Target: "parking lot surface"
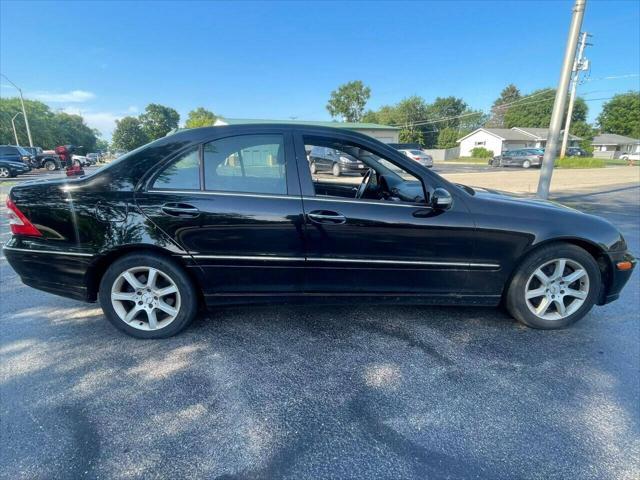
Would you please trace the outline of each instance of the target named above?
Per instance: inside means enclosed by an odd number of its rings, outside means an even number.
[[[95,478],[217,478],[222,479],[417,478],[547,479],[551,478],[636,479],[640,468],[640,378],[639,275],[636,271],[618,303],[595,308],[583,321],[564,331],[536,331],[520,326],[499,309],[356,305],[352,306],[271,306],[222,308],[201,315],[182,336],[158,341],[140,341],[125,336],[109,325],[97,307],[40,292],[23,286],[4,258],[0,259],[0,391],[1,406],[0,479]],[[639,188],[637,183],[597,192],[557,194],[565,203],[606,217],[622,230],[634,254],[640,253]],[[2,241],[7,239],[7,224],[3,218]]]

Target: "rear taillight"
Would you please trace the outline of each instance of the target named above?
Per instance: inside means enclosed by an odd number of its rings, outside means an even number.
[[[32,224],[9,197],[7,197],[6,204],[8,211],[9,222],[12,234],[16,235],[20,235],[41,237],[42,235],[40,231]]]

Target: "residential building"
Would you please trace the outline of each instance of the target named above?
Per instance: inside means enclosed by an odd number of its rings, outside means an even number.
[[[593,156],[601,158],[617,158],[625,153],[640,153],[640,139],[636,139],[616,134],[607,133],[603,133],[594,137],[591,143],[594,149]]]
[[[471,156],[472,148],[483,147],[492,151],[495,155],[499,155],[504,151],[525,148],[545,148],[548,135],[548,129],[542,128],[536,128],[514,127],[510,129],[492,128],[486,128],[482,127],[457,140],[460,145],[460,157]],[[569,146],[578,146],[581,138],[573,135],[569,135]]]

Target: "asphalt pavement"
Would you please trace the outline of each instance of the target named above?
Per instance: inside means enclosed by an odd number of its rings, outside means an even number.
[[[201,316],[179,337],[154,342],[131,339],[110,326],[97,307],[43,293],[23,286],[4,258],[0,258],[0,479],[137,478],[300,479],[334,478],[451,479],[636,479],[640,470],[640,378],[639,275],[636,271],[619,301],[595,310],[569,330],[537,331],[518,325],[500,309],[373,306],[272,306],[220,308]],[[559,194],[563,202],[606,217],[622,230],[633,252],[640,255],[640,188],[637,184],[599,192]],[[4,218],[1,241],[8,237]]]

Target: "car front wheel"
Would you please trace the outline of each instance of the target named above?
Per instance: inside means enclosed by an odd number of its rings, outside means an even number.
[[[527,160],[523,162],[522,167],[526,169],[530,168],[531,166],[531,162],[528,160]]]
[[[332,174],[337,177],[339,177],[341,174],[341,169],[339,164],[338,163],[334,163],[332,167]]]
[[[44,168],[49,171],[53,171],[56,170],[57,167],[55,162],[51,160],[47,160],[44,164]]]
[[[145,253],[134,253],[123,257],[114,262],[106,271],[100,283],[99,295],[100,303],[107,318],[114,326],[132,336],[145,339],[164,338],[177,334],[189,325],[197,313],[197,301],[196,292],[192,282],[183,269],[171,260],[161,256]]]
[[[524,260],[515,274],[508,288],[506,299],[506,305],[511,315],[527,326],[543,329],[557,329],[567,327],[587,314],[596,302],[601,286],[601,274],[597,263],[589,253],[577,246],[568,244],[553,244],[535,251]]]

